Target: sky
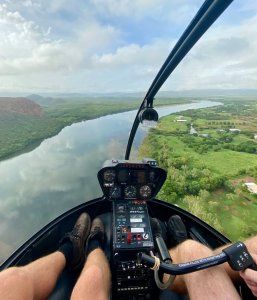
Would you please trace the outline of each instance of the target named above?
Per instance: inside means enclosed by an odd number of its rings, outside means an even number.
[[[146,91],[169,53],[203,2],[203,0],[73,0],[0,0],[0,94],[13,92],[22,93],[88,93],[129,92]],[[163,86],[162,90],[219,89],[230,89],[257,88],[257,0],[234,0],[227,10],[195,46]]]

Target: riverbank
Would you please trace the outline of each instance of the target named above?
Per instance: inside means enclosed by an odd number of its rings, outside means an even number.
[[[130,102],[105,100],[99,100],[91,102],[75,101],[65,101],[64,103],[60,104],[51,105],[43,107],[43,112],[42,116],[34,116],[14,113],[4,114],[0,115],[0,161],[13,157],[32,150],[39,146],[43,140],[57,135],[62,129],[75,123],[88,120],[93,119],[107,115],[136,109],[139,105],[139,101],[132,98]],[[168,99],[162,98],[157,101],[158,106],[192,103],[193,99]]]
[[[0,241],[9,246],[12,252],[36,232],[59,215],[81,203],[100,197],[102,192],[97,179],[97,174],[105,160],[115,158],[123,158],[125,153],[129,134],[136,110],[106,116],[74,124],[65,128],[57,135],[42,142],[40,146],[28,153],[0,162],[0,176],[1,180],[0,187],[0,209],[1,213],[0,228],[8,228],[8,230],[0,230]],[[173,113],[185,111],[189,109],[196,109],[220,105],[220,103],[208,101],[201,101],[196,103],[173,105],[158,108],[159,117]],[[143,139],[148,133],[145,129],[139,126],[133,146],[133,153],[136,153]],[[2,252],[6,247],[0,250],[0,258],[9,257],[10,252]]]
[[[255,136],[257,129],[257,103],[252,101],[248,103],[230,102],[219,107],[191,110],[178,114],[168,116],[161,119],[157,127],[151,131],[142,144],[140,151],[140,156],[154,157],[162,167],[168,170],[168,176],[164,186],[158,196],[161,199],[180,206],[196,215],[210,224],[233,240],[244,239],[256,233],[257,196],[252,194],[245,188],[244,183],[250,178],[252,182],[257,182],[257,143]],[[192,125],[195,131],[192,135],[191,131]]]

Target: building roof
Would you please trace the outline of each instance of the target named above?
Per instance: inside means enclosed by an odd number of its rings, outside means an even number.
[[[253,182],[246,182],[245,185],[249,191],[250,192],[256,194],[257,194],[257,184]]]
[[[229,131],[234,132],[241,132],[241,130],[240,129],[232,128],[230,129],[229,130]]]

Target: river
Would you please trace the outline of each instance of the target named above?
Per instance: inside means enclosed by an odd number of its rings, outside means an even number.
[[[90,199],[98,197],[102,194],[97,181],[97,173],[104,161],[111,158],[124,158],[126,146],[131,126],[137,111],[131,111],[102,117],[95,119],[74,124],[65,128],[56,136],[43,141],[40,146],[28,153],[23,154],[5,161],[0,162],[0,263],[4,261],[15,249],[51,220],[72,207]],[[222,103],[207,101],[203,101],[194,103],[158,108],[159,117],[189,109],[196,109],[218,105]],[[142,140],[147,133],[145,129],[139,128],[132,153],[135,158],[136,151]]]

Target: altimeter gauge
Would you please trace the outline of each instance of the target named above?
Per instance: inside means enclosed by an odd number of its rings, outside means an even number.
[[[136,187],[132,185],[128,186],[127,185],[125,189],[124,192],[126,198],[136,198],[136,193],[137,195],[136,191]]]

